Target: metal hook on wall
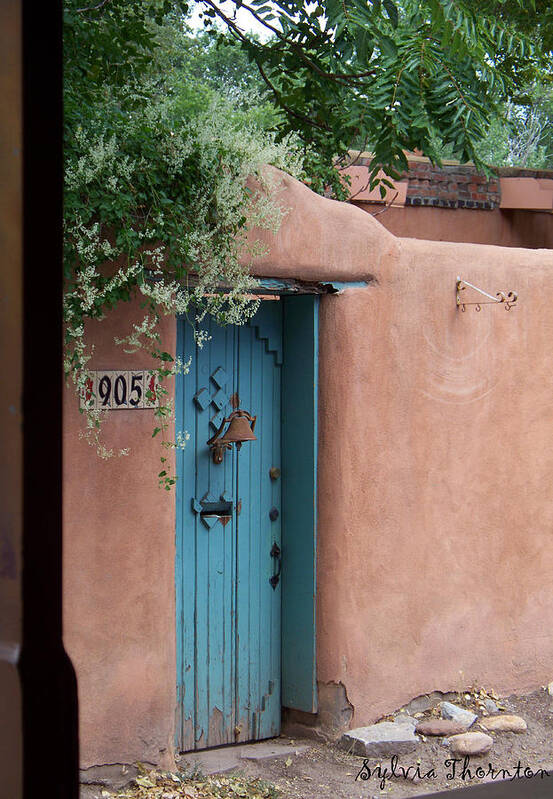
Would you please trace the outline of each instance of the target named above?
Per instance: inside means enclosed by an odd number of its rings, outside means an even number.
[[[456,304],[464,313],[467,305],[474,305],[477,312],[480,312],[483,304],[504,304],[505,310],[509,311],[517,302],[518,296],[516,292],[512,291],[507,292],[501,291],[497,292],[495,297],[467,281],[462,279],[458,276],[456,282]],[[467,302],[461,298],[460,292],[465,290],[468,287],[489,299],[472,302]]]

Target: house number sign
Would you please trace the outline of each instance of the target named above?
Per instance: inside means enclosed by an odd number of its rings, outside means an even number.
[[[80,399],[81,408],[102,409],[109,409],[113,410],[122,409],[128,410],[135,409],[148,409],[159,407],[159,385],[154,374],[148,370],[104,370],[90,370],[83,393]]]

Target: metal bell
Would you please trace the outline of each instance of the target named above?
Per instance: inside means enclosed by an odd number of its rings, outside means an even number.
[[[253,431],[249,421],[245,416],[237,416],[231,419],[228,429],[220,439],[218,443],[223,444],[239,443],[251,440],[257,440],[257,438]]]

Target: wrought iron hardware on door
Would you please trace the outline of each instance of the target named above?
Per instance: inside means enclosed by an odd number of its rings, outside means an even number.
[[[207,443],[212,453],[213,463],[218,464],[222,463],[225,449],[230,449],[233,443],[236,445],[237,450],[239,450],[243,442],[257,440],[254,430],[257,417],[242,409],[236,409],[228,417],[224,418],[215,435],[208,439]],[[229,426],[223,436],[221,435],[224,427],[228,423]]]
[[[270,552],[270,556],[276,560],[278,564],[278,568],[276,572],[269,580],[269,581],[274,591],[279,582],[280,578],[282,562],[281,559],[281,551],[279,547],[276,542],[274,542]]]
[[[218,502],[214,498],[207,495],[200,499],[192,498],[191,505],[193,512],[199,514],[204,525],[210,529],[219,521],[224,527],[231,519],[233,512],[233,502],[229,500],[227,494],[223,493]]]

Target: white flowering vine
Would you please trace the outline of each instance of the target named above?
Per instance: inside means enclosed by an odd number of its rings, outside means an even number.
[[[248,226],[277,230],[286,211],[270,196],[273,189],[264,165],[270,163],[297,175],[302,165],[295,144],[290,138],[277,142],[274,136],[236,120],[231,103],[218,98],[192,119],[179,118],[177,98],[169,94],[158,96],[150,103],[134,102],[131,89],[122,91],[128,110],[124,116],[118,112],[122,97],[107,94],[97,112],[86,116],[67,137],[66,158],[65,254],[66,288],[64,299],[65,335],[65,372],[79,396],[84,393],[93,348],[86,338],[86,320],[100,319],[120,302],[139,296],[145,309],[142,318],[114,339],[127,353],[142,350],[157,359],[155,374],[159,388],[153,435],[160,437],[162,449],[159,483],[169,490],[177,478],[170,472],[167,449],[185,446],[188,434],[178,430],[173,440],[167,435],[175,416],[165,382],[179,373],[187,374],[191,362],[161,349],[158,324],[163,315],[185,315],[194,325],[197,345],[202,346],[207,336],[200,326],[206,314],[212,314],[220,323],[243,324],[258,309],[251,293],[257,282],[250,277],[246,260],[264,252],[260,242],[246,242]],[[106,413],[84,407],[85,427],[81,435],[105,458],[128,454],[128,448],[116,450],[104,443],[102,431]],[[253,176],[259,189],[252,190],[247,182]],[[141,100],[151,87],[143,86]]]

